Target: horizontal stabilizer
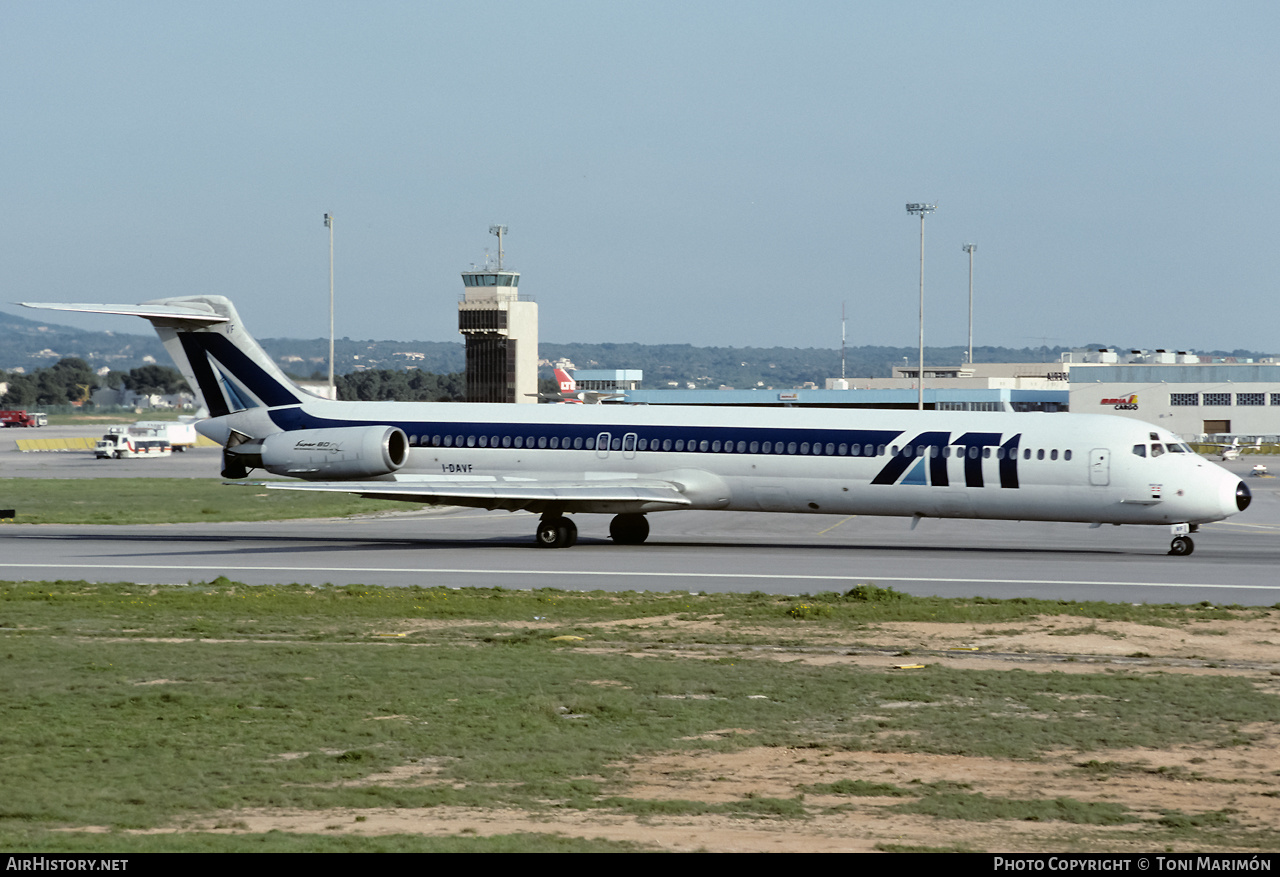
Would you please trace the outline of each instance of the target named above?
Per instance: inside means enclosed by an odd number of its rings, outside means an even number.
[[[254,408],[266,408],[297,404],[309,396],[289,379],[244,329],[230,300],[221,295],[167,297],[134,304],[65,303],[51,302],[39,303],[23,302],[23,306],[50,310],[141,317],[152,324],[165,348],[198,398],[198,404],[214,418]]]
[[[198,303],[180,305],[155,303],[131,305],[121,304],[59,303],[21,302],[21,306],[38,309],[134,316],[150,319],[170,320],[190,323],[209,324],[229,322],[228,316],[215,313],[206,305]]]

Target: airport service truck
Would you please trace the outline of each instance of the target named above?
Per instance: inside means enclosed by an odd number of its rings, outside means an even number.
[[[29,413],[24,410],[0,410],[0,422],[5,428],[18,427],[42,427],[48,425],[47,414],[37,412]]]
[[[189,422],[169,421],[138,421],[130,429],[144,429],[151,430],[154,436],[167,440],[174,451],[182,452],[186,449],[195,447],[198,437],[194,424]]]
[[[121,459],[169,456],[173,450],[167,438],[157,435],[155,430],[133,426],[134,427],[114,427],[97,442],[95,448],[95,457],[101,459]]]

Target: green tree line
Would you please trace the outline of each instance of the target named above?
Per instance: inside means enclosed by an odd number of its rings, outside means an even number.
[[[335,377],[338,399],[346,401],[407,401],[446,402],[465,401],[465,375],[461,372],[442,374],[421,371],[375,370],[365,370]]]
[[[124,372],[111,372],[101,377],[82,359],[69,356],[46,368],[41,368],[29,374],[0,372],[0,383],[7,383],[8,389],[0,398],[0,409],[28,409],[87,400],[92,390],[100,387],[127,388],[141,394],[170,394],[190,390],[180,372],[169,366],[147,365]]]

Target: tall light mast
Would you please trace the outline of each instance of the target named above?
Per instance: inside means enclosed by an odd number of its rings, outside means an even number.
[[[841,378],[843,381],[846,377],[846,330],[845,303],[842,301],[842,308],[841,327],[842,331],[841,352]]]
[[[325,213],[324,218],[324,226],[329,229],[329,314],[330,330],[328,362],[329,366],[328,374],[329,396],[332,400],[337,400],[334,372],[334,337],[335,333],[334,310],[334,241],[333,234],[334,218],[333,214]]]
[[[970,243],[965,243],[962,247],[963,251],[969,255],[969,325],[968,348],[968,364],[973,365],[973,259],[973,255],[976,250],[976,244]]]
[[[918,410],[923,410],[924,356],[924,331],[923,327],[924,313],[924,220],[926,215],[936,210],[936,204],[914,203],[908,203],[905,208],[910,215],[920,215],[920,260],[919,303],[919,361],[918,384]]]

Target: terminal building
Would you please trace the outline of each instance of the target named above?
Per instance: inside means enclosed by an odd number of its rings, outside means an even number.
[[[1160,425],[1189,441],[1243,438],[1275,441],[1280,435],[1280,362],[1265,360],[1257,362],[1215,361],[1187,352],[1133,351],[1124,354],[1103,350],[1063,355],[1062,361],[1050,363],[997,363],[925,368],[924,406],[929,410],[1104,413],[1123,416]],[[703,389],[669,390],[625,389],[623,404],[722,405],[762,407],[820,407],[916,409],[918,367],[895,367],[894,377],[878,379],[829,379],[826,389]]]
[[[520,274],[503,267],[502,237],[506,232],[506,226],[494,226],[489,230],[499,238],[499,254],[496,268],[487,265],[462,273],[464,292],[458,304],[459,331],[465,337],[465,377],[467,401],[474,402],[536,403],[538,390],[538,314],[536,301],[519,293]]]
[[[918,402],[918,391],[913,386],[900,388],[805,389],[668,389],[627,391],[624,399],[614,401],[624,404],[678,405],[726,405],[744,407],[805,407],[916,410]],[[924,393],[924,406],[928,410],[972,411],[1067,411],[1069,397],[1068,390],[1026,390],[1007,388],[932,388],[927,381]]]
[[[1186,439],[1243,437],[1271,439],[1280,434],[1280,362],[1220,362],[1160,361],[1149,355],[1140,355],[1129,361],[1092,361],[1063,364],[1070,374],[1070,406],[1076,412],[1117,414],[1161,425]]]
[[[579,369],[572,372],[579,390],[606,393],[626,393],[638,390],[643,377],[643,369]]]
[[[891,378],[827,378],[825,390],[811,384],[802,388],[702,389],[627,389],[622,404],[719,405],[759,407],[808,407],[916,410],[918,403],[916,368],[898,367]],[[1059,368],[1057,364],[980,364],[970,367],[927,367],[923,397],[925,410],[976,411],[1060,412],[1069,410],[1070,393],[1065,378],[1051,372]]]

